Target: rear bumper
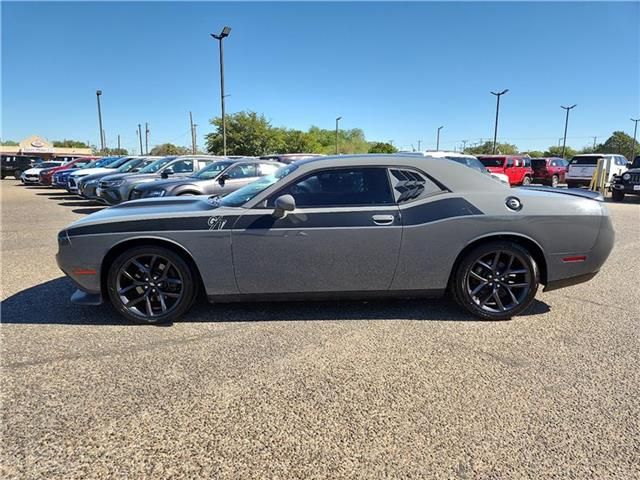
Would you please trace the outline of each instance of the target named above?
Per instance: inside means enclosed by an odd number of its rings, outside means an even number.
[[[567,278],[559,280],[552,281],[547,283],[542,291],[547,292],[575,285],[586,282],[590,280],[597,275],[598,272],[592,272],[590,273],[583,274],[576,276]]]

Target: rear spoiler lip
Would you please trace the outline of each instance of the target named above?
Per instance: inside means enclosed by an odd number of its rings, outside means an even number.
[[[553,193],[563,195],[567,195],[589,199],[600,202],[604,202],[604,198],[601,193],[583,189],[577,188],[561,188],[545,187],[531,186],[533,187],[525,186],[521,186],[517,189],[522,189],[532,191],[541,191],[549,193]]]

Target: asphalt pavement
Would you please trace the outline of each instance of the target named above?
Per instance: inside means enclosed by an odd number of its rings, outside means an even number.
[[[617,235],[614,251],[601,272],[590,283],[539,295],[534,305],[524,315],[506,322],[481,322],[463,313],[449,300],[199,305],[181,321],[166,327],[128,325],[108,306],[79,308],[68,301],[73,288],[55,266],[56,233],[72,221],[102,208],[62,192],[43,187],[25,187],[12,180],[1,181],[1,396],[2,408],[0,477],[17,479],[132,478],[228,478],[232,479],[403,478],[515,479],[519,478],[640,479],[640,196],[610,207]]]

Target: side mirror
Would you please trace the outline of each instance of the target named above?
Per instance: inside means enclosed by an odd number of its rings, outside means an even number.
[[[294,211],[296,207],[294,196],[288,195],[283,195],[277,198],[274,203],[275,208],[272,216],[277,219],[281,219],[285,217],[288,212]]]
[[[629,160],[626,165],[628,169],[629,168],[632,168],[633,162],[629,162]]]
[[[227,179],[229,178],[228,175],[224,174],[222,175],[220,175],[218,179],[218,184],[219,182],[220,186],[224,186],[226,182]]]
[[[170,176],[169,175],[173,174],[174,172],[172,168],[166,168],[161,174],[161,178],[166,179]]]

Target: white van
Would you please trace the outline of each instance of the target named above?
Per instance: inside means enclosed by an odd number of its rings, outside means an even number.
[[[609,186],[613,177],[622,173],[627,169],[627,160],[624,156],[615,154],[581,154],[575,156],[570,160],[568,170],[566,176],[566,181],[568,188],[574,188],[582,186],[588,186],[590,183],[596,168],[599,159],[604,159],[604,170],[608,170],[609,174],[606,180],[606,186]]]

